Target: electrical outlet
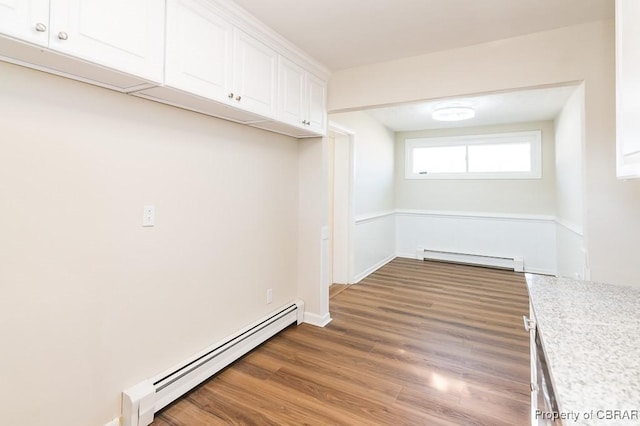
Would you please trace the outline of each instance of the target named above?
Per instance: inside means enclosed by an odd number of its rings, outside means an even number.
[[[143,217],[142,226],[145,227],[153,227],[155,224],[155,206],[153,205],[145,205],[143,209]]]
[[[271,304],[273,300],[273,291],[270,287],[268,290],[267,288],[267,304]]]

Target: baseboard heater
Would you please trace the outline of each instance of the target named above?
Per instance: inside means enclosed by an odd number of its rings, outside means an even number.
[[[512,270],[518,272],[524,272],[524,263],[522,258],[518,257],[502,257],[483,255],[433,250],[427,249],[423,247],[419,247],[416,252],[416,258],[422,260],[432,260],[455,263],[489,267]]]
[[[304,303],[299,300],[284,307],[280,310],[254,323],[233,335],[195,355],[177,366],[155,377],[138,384],[124,391],[122,397],[122,426],[146,426],[153,422],[154,414],[169,404],[241,357],[259,345],[294,323],[300,324],[303,320],[304,308]]]

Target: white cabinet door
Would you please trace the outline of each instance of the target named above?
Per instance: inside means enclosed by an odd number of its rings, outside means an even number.
[[[232,91],[231,84],[233,33],[233,28],[231,24],[221,18],[208,8],[205,3],[195,0],[168,0],[167,5],[167,19],[165,85],[215,100],[229,102],[228,96]]]
[[[326,83],[313,75],[309,74],[307,76],[307,106],[308,110],[307,117],[307,124],[310,129],[322,134],[325,134],[326,128]]]
[[[529,318],[523,318],[525,327],[525,330],[529,332],[530,340],[530,378],[531,394],[530,398],[531,406],[531,425],[537,425],[539,416],[537,412],[538,408],[537,369],[537,352],[535,335],[536,331],[535,324],[535,316],[532,304],[530,302],[529,313],[530,311]]]
[[[49,19],[49,0],[0,0],[0,33],[15,38],[43,46],[47,46],[48,41]]]
[[[234,58],[233,81],[234,104],[238,107],[266,117],[276,117],[276,74],[277,56],[276,52],[251,36],[236,28],[234,32]]]
[[[301,67],[280,56],[279,68],[278,101],[278,119],[297,126],[304,127],[306,119],[306,73]]]
[[[622,178],[640,178],[640,25],[640,0],[616,0],[616,98],[617,104],[616,114],[617,172],[617,177]]]
[[[50,15],[49,48],[82,59],[158,82],[163,81],[164,33],[164,2],[157,0],[111,0],[107,1],[87,0],[50,0]]]
[[[298,65],[283,57],[280,57],[278,102],[278,120],[321,134],[325,134],[326,122],[326,83],[322,80],[308,72]]]

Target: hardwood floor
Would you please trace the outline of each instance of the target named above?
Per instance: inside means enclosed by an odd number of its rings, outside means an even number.
[[[350,287],[352,285],[342,284],[334,284],[330,286],[329,291],[329,295],[330,299],[336,296],[343,291]]]
[[[520,426],[529,423],[529,361],[528,334],[523,330],[521,317],[528,311],[528,301],[523,274],[465,266],[404,259],[395,259],[358,284],[332,289],[330,307],[333,320],[325,329],[304,324],[289,328],[156,415],[154,426],[187,426],[233,424],[271,425],[489,425]]]

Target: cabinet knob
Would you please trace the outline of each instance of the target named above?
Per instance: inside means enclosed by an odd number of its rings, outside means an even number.
[[[35,28],[36,31],[39,32],[44,32],[47,30],[47,26],[45,24],[41,23],[36,23]]]
[[[241,96],[239,94],[235,99],[237,100],[235,101],[240,101],[241,100]]]
[[[65,32],[62,31],[58,33],[58,38],[63,41],[68,39],[68,34]]]
[[[234,95],[232,91],[228,96],[229,99],[233,99]]]

